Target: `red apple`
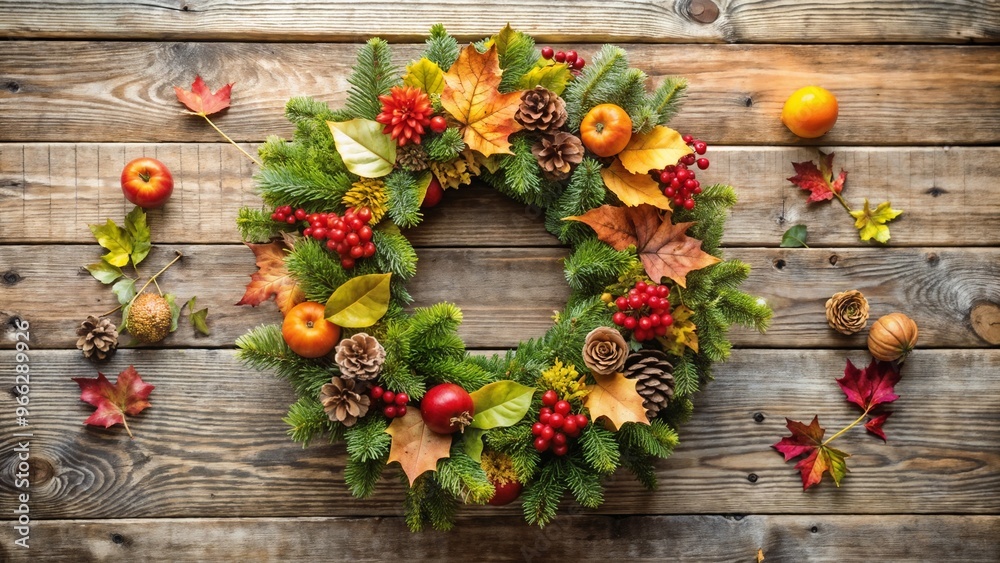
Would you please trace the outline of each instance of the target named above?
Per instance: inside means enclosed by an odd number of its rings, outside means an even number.
[[[147,209],[160,207],[169,199],[173,190],[173,178],[166,166],[161,162],[153,158],[142,157],[129,162],[125,167],[121,175],[121,183],[123,192],[126,199],[134,204]]]
[[[432,176],[431,180],[422,203],[421,204],[421,208],[430,208],[436,206],[443,199],[444,191],[440,183],[437,178]]]

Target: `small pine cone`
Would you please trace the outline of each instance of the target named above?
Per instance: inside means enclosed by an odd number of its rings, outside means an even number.
[[[78,340],[76,346],[83,351],[84,357],[96,361],[105,361],[114,355],[117,349],[119,335],[114,324],[109,319],[92,316],[88,316],[77,329]]]
[[[643,405],[646,409],[647,418],[652,419],[673,399],[675,382],[672,373],[673,367],[665,353],[655,350],[642,349],[628,356],[625,363],[624,376],[637,380],[636,390],[644,399]]]
[[[532,147],[532,153],[536,158],[546,177],[555,180],[562,180],[569,176],[573,166],[582,162],[584,154],[584,148],[580,139],[570,133],[557,130],[554,134],[542,136]]]
[[[409,144],[397,149],[397,155],[396,160],[397,164],[406,169],[415,172],[425,171],[429,167],[428,158],[428,154],[422,145]]]
[[[553,92],[541,86],[537,86],[532,90],[525,91],[521,97],[521,102],[514,119],[528,130],[546,132],[558,129],[564,124],[567,118],[567,113],[564,100]]]
[[[345,379],[356,379],[362,381],[373,380],[379,373],[386,356],[384,348],[375,338],[365,333],[360,333],[341,341],[335,350],[335,362],[340,368],[342,375]]]
[[[370,396],[361,394],[362,384],[352,380],[346,380],[339,377],[333,377],[329,383],[322,386],[320,394],[320,400],[328,417],[332,420],[340,422],[345,426],[349,427],[354,425],[358,419],[367,413],[371,403]]]
[[[597,327],[587,335],[583,351],[584,364],[594,373],[600,375],[606,375],[617,372],[622,369],[629,352],[627,343],[618,330],[607,327]]]
[[[861,292],[856,290],[851,290],[846,292],[836,293],[825,303],[826,315],[829,325],[842,334],[851,335],[863,330],[867,324],[869,313],[869,305],[867,300]]]

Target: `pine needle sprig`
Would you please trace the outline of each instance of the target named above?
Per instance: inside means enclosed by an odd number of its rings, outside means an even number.
[[[399,82],[399,69],[393,64],[391,50],[387,42],[378,38],[372,38],[359,50],[356,63],[347,81],[351,86],[348,91],[345,107],[354,117],[374,120],[381,111],[382,104],[377,97],[387,94],[392,86]]]

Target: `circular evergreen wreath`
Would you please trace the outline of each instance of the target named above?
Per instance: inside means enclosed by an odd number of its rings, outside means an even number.
[[[310,360],[295,353],[283,339],[281,325],[255,327],[237,341],[240,359],[254,368],[272,370],[292,384],[299,396],[286,417],[292,439],[304,444],[321,435],[347,443],[346,483],[357,498],[371,496],[388,463],[399,462],[410,484],[404,505],[410,529],[451,528],[458,505],[508,501],[521,494],[526,521],[545,526],[567,491],[582,505],[591,509],[603,503],[602,479],[624,466],[651,490],[656,484],[653,460],[669,456],[678,442],[677,428],[692,412],[691,396],[731,349],[726,333],[733,322],[764,331],[772,313],[763,302],[738,290],[750,268],[739,260],[721,260],[720,244],[726,215],[736,199],[731,186],[687,184],[694,207],[679,192],[693,173],[677,174],[704,149],[665,126],[678,107],[687,82],[669,77],[652,92],[645,91],[646,74],[629,66],[623,49],[606,44],[585,64],[580,57],[536,49],[533,38],[507,27],[494,36],[464,48],[439,25],[433,27],[424,54],[402,72],[393,65],[388,43],[372,38],[360,50],[343,110],[309,98],[291,98],[285,114],[296,127],[291,142],[271,136],[259,150],[263,165],[255,180],[267,209],[241,209],[237,222],[259,265],[241,303],[255,305],[274,294],[283,314],[303,299],[326,304],[325,315],[344,330],[337,353]],[[456,332],[462,312],[449,302],[409,311],[406,283],[415,273],[417,256],[400,229],[417,226],[428,190],[456,188],[477,177],[521,203],[546,209],[546,228],[572,249],[564,269],[573,294],[549,331],[500,357],[469,355]],[[472,394],[475,416],[464,432],[444,435],[431,431],[421,418],[421,400],[429,388],[451,382]],[[598,142],[600,133],[614,133],[612,120],[600,119],[595,129],[587,115],[601,109],[626,112],[632,125],[627,145],[610,155]],[[388,411],[387,391],[408,396],[406,415]]]

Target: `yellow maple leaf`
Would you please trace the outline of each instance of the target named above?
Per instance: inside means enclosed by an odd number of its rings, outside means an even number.
[[[441,96],[441,103],[444,109],[462,125],[463,140],[472,149],[487,157],[497,154],[512,154],[508,137],[523,128],[513,119],[520,102],[521,92],[500,93],[498,89],[502,77],[496,45],[491,46],[485,53],[479,53],[471,43],[461,53],[458,59],[443,76],[445,84]]]
[[[648,204],[660,209],[671,210],[670,200],[660,191],[659,184],[646,173],[636,174],[629,171],[623,166],[622,162],[616,159],[610,167],[601,169],[601,176],[607,188],[611,191],[627,206],[633,207],[643,204]]]
[[[679,305],[673,309],[673,322],[669,328],[667,335],[658,338],[668,352],[677,356],[682,356],[684,351],[685,346],[692,349],[696,354],[698,351],[698,337],[695,331],[697,327],[691,318],[694,314],[692,310],[683,305]]]
[[[452,436],[435,433],[426,426],[418,409],[409,409],[405,416],[395,419],[385,431],[392,436],[392,440],[388,462],[399,462],[411,485],[423,472],[436,470],[438,460],[450,457]]]
[[[657,126],[651,132],[644,134],[634,134],[627,145],[618,155],[625,169],[632,173],[645,175],[652,170],[660,170],[670,165],[674,165],[684,156],[691,153],[692,149],[685,143],[678,132],[665,126]]]
[[[440,94],[444,86],[443,71],[438,65],[425,57],[407,66],[407,73],[403,78],[404,84],[422,89],[429,94]]]
[[[856,219],[855,226],[859,231],[859,235],[862,241],[867,241],[873,238],[881,243],[886,243],[890,238],[889,228],[886,223],[898,217],[904,211],[892,209],[890,202],[884,202],[878,205],[873,212],[870,208],[869,200],[865,197],[863,210],[849,212]]]
[[[593,421],[602,416],[617,430],[626,422],[634,422],[649,425],[642,397],[636,390],[636,380],[627,378],[620,372],[608,375],[594,375],[596,384],[588,387],[590,392],[584,402],[584,406],[589,409]]]

